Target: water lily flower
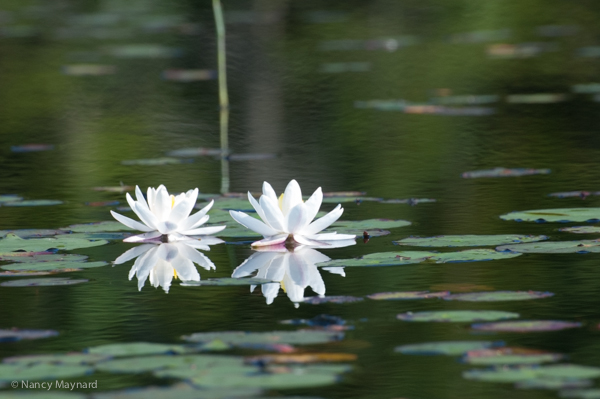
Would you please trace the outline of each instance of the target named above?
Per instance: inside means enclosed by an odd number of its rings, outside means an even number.
[[[235,269],[232,275],[233,278],[242,278],[255,274],[253,277],[274,281],[261,285],[262,294],[266,299],[267,304],[272,304],[281,288],[297,308],[304,299],[305,288],[310,287],[319,296],[325,296],[325,284],[317,267],[317,263],[329,261],[329,257],[308,246],[298,246],[290,250],[282,245],[277,246],[262,247]],[[322,268],[334,274],[345,276],[343,267]],[[257,285],[250,285],[251,293]],[[348,245],[356,244],[352,239]]]
[[[195,265],[195,263],[207,270],[215,269],[213,262],[196,249],[210,250],[209,245],[222,243],[223,241],[214,237],[207,237],[201,241],[197,240],[185,240],[169,243],[158,243],[144,244],[130,249],[117,258],[112,264],[116,265],[121,264],[135,258],[135,262],[129,273],[129,280],[136,276],[138,280],[138,289],[141,290],[148,278],[152,286],[157,287],[161,286],[167,294],[169,290],[174,277],[184,281],[200,281],[200,275]]]
[[[149,187],[147,193],[147,202],[138,186],[135,187],[136,201],[127,193],[126,198],[131,208],[142,222],[137,221],[112,211],[112,216],[122,224],[133,229],[145,232],[145,234],[129,237],[123,241],[130,242],[137,242],[157,239],[164,236],[170,241],[184,240],[193,235],[210,235],[221,231],[227,226],[215,226],[200,228],[210,218],[206,214],[214,204],[214,200],[195,214],[190,216],[198,196],[198,189],[190,190],[176,196],[170,195],[163,184],[156,189]]]
[[[264,182],[263,187],[263,194],[257,202],[249,191],[248,196],[250,202],[262,220],[261,221],[240,211],[230,211],[230,215],[240,224],[262,235],[264,239],[253,243],[252,246],[269,246],[285,242],[289,237],[301,245],[324,245],[329,241],[354,239],[356,235],[329,233],[317,234],[335,222],[343,214],[343,208],[339,205],[325,216],[313,221],[318,212],[322,202],[323,196],[320,186],[305,203],[303,199],[300,187],[296,180],[291,180],[287,186],[284,193],[278,198],[270,183]]]

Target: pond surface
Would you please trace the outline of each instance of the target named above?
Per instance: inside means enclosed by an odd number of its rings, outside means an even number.
[[[184,1],[4,1],[0,8],[0,99],[0,228],[32,240],[71,237],[48,248],[59,248],[52,267],[28,266],[5,254],[29,246],[10,234],[0,241],[3,270],[61,269],[59,274],[0,277],[0,399],[16,392],[61,397],[118,397],[132,397],[256,398],[260,397],[363,398],[506,398],[600,397],[600,321],[598,231],[558,229],[592,225],[600,219],[600,112],[600,8],[592,3],[435,1],[366,1],[334,2],[234,1],[224,4],[227,27],[229,97],[229,191],[259,195],[265,180],[279,193],[295,178],[307,196],[320,186],[324,192],[360,192],[325,200],[320,211],[330,211],[342,200],[344,221],[393,219],[355,226],[341,223],[330,230],[358,232],[355,245],[338,248],[298,248],[292,252],[254,251],[249,245],[261,236],[245,236],[223,209],[252,210],[246,200],[219,200],[208,214],[234,232],[208,248],[169,248],[180,260],[150,272],[124,253],[140,245],[121,242],[130,233],[101,225],[92,237],[73,225],[112,220],[110,209],[138,220],[126,207],[125,191],[95,190],[104,187],[165,185],[175,195],[197,187],[201,193],[219,193],[223,183],[219,150],[219,116],[214,25],[211,5]],[[408,237],[507,235],[512,237],[452,237],[422,242]],[[167,250],[156,245],[137,252],[139,259]],[[62,250],[75,237],[92,245]],[[22,381],[53,383],[51,388],[25,386]],[[57,381],[81,384],[73,389],[56,387]],[[57,355],[50,358],[12,358],[26,355]],[[181,157],[172,151],[199,147]],[[46,229],[28,235],[22,229]],[[510,212],[540,210],[524,215]]]

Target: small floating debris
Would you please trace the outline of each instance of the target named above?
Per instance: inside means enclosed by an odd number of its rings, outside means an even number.
[[[417,291],[405,291],[403,292],[386,292],[367,295],[368,299],[379,300],[410,300],[421,299],[442,298],[447,297],[451,293],[447,291],[441,292]]]
[[[23,145],[11,146],[11,151],[17,153],[35,152],[50,151],[55,149],[54,145],[44,144],[27,144]]]
[[[125,160],[121,161],[121,165],[125,165],[129,166],[132,165],[155,166],[180,164],[191,163],[194,161],[191,159],[183,159],[168,157],[162,157],[164,158],[145,159]]]
[[[217,72],[213,70],[197,69],[183,70],[185,69],[169,69],[162,72],[161,76],[164,80],[180,82],[186,83],[190,82],[212,80],[217,78]]]
[[[493,169],[472,171],[462,173],[462,178],[480,178],[503,177],[514,177],[530,175],[543,174],[548,174],[552,171],[549,169],[541,169],[519,168],[514,168],[510,169],[501,167],[498,167]]]
[[[175,150],[170,151],[165,154],[169,157],[187,157],[208,156],[219,156],[223,153],[221,149],[213,148],[207,148],[199,147],[197,148],[186,148]]]
[[[508,332],[517,332],[524,333],[531,332],[554,331],[581,327],[583,325],[578,322],[573,322],[550,320],[521,320],[517,321],[513,321],[475,324],[471,326],[473,329],[481,331]]]
[[[563,198],[578,197],[582,199],[586,199],[587,197],[592,195],[597,196],[595,195],[600,195],[600,192],[577,191],[571,191],[569,192],[560,192],[548,194],[549,197]]]
[[[90,64],[76,64],[72,65],[64,65],[62,68],[62,73],[66,75],[75,76],[102,76],[115,74],[117,70],[116,66],[112,65]]]
[[[11,329],[0,329],[0,342],[10,342],[22,340],[29,340],[46,338],[55,336],[59,335],[58,331],[50,330],[37,330],[23,329],[13,328]]]

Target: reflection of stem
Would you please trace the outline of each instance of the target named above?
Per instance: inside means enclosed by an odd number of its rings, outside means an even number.
[[[226,61],[225,38],[225,27],[222,9],[220,0],[213,0],[213,8],[217,34],[218,69],[220,113],[220,133],[221,155],[222,178],[221,187],[221,193],[229,192],[229,166],[227,158],[229,154],[228,139],[228,128],[229,104],[226,77]]]

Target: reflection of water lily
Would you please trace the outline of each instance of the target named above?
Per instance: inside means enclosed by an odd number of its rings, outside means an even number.
[[[261,285],[262,294],[267,298],[267,304],[271,304],[278,294],[280,287],[298,308],[298,303],[304,301],[304,292],[307,287],[311,287],[314,292],[320,296],[325,295],[325,285],[318,269],[316,263],[330,261],[329,257],[307,246],[297,246],[292,251],[282,246],[264,247],[252,255],[233,271],[232,277],[237,278],[246,277],[256,272],[255,277],[273,281],[273,283],[266,283]],[[345,276],[343,267],[329,267],[324,269],[332,273]],[[347,245],[354,245],[354,240],[338,242]],[[251,292],[257,287],[253,285]]]
[[[223,230],[226,226],[215,226],[200,228],[210,218],[206,214],[213,204],[213,200],[205,207],[193,215],[189,216],[198,198],[198,188],[176,196],[170,195],[164,185],[160,185],[157,189],[148,188],[146,200],[137,185],[135,191],[137,200],[135,200],[127,193],[126,198],[131,208],[143,223],[111,211],[112,216],[127,227],[147,233],[130,237],[123,241],[134,242],[156,239],[162,236],[167,236],[168,241],[187,239],[191,235],[207,235],[216,233]]]
[[[236,211],[230,211],[231,216],[240,224],[264,236],[265,238],[252,244],[254,246],[262,246],[275,245],[286,241],[289,236],[300,244],[321,246],[328,241],[354,239],[354,235],[339,234],[333,233],[317,234],[335,222],[343,214],[343,208],[339,205],[326,215],[317,220],[313,221],[318,212],[322,202],[323,196],[320,186],[306,202],[303,202],[300,185],[293,179],[287,186],[284,193],[278,198],[270,183],[264,182],[263,187],[263,194],[257,202],[249,191],[248,198],[262,221],[256,219],[242,212]]]
[[[195,263],[207,270],[215,269],[215,265],[203,254],[195,249],[210,250],[209,245],[223,243],[219,238],[207,237],[202,240],[184,240],[170,243],[150,244],[144,244],[133,248],[125,252],[114,261],[114,265],[124,263],[136,257],[134,264],[129,273],[129,281],[135,275],[138,279],[138,287],[140,291],[148,278],[154,287],[160,286],[168,293],[173,277],[178,278],[183,281],[201,281]]]

